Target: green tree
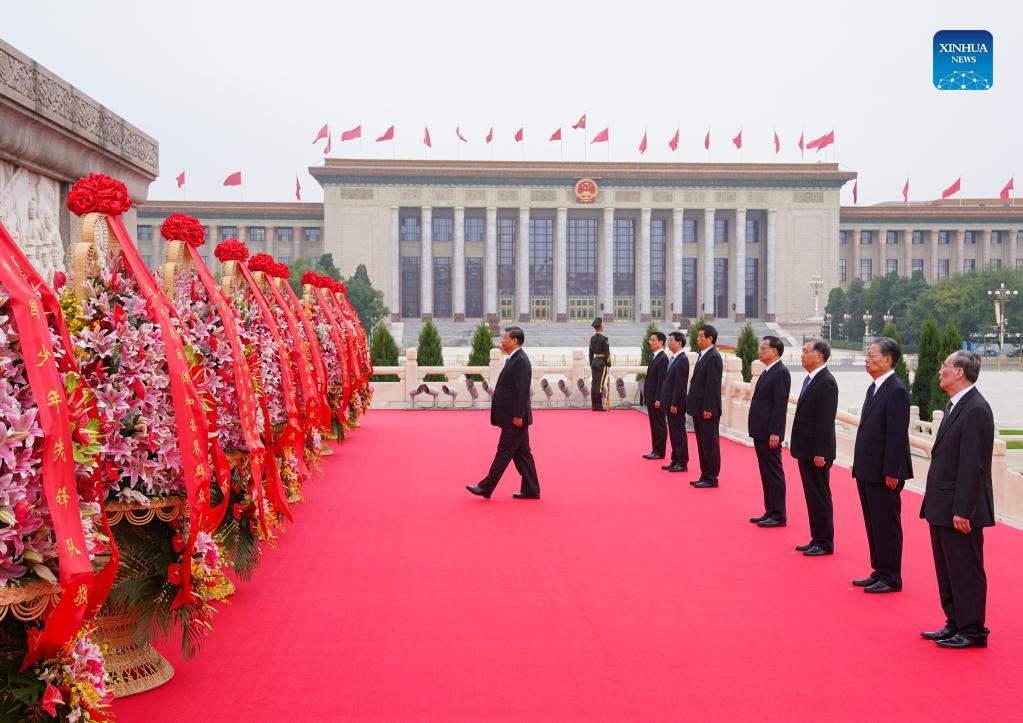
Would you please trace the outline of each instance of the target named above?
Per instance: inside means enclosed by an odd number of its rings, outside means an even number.
[[[641,345],[640,366],[646,367],[649,364],[652,354],[649,348],[649,340],[652,334],[659,330],[657,325],[654,321],[650,321],[645,329]],[[641,373],[637,375],[637,381],[645,379],[645,373]]]
[[[383,300],[383,291],[374,288],[370,280],[365,264],[359,264],[353,274],[344,281],[347,291],[347,297],[355,310],[364,329],[374,329],[378,323],[387,317],[390,313]]]
[[[438,330],[430,319],[422,328],[418,340],[417,360],[420,366],[443,366],[443,353],[441,340]],[[446,381],[447,377],[443,374],[427,374],[424,380],[428,382],[435,381]]]
[[[905,361],[905,352],[902,338],[894,324],[890,322],[885,325],[880,336],[892,338],[898,343],[902,352],[898,361],[895,366],[895,374],[901,379],[908,389],[910,388],[910,380],[908,368]]]
[[[936,366],[938,370],[949,355],[962,348],[962,340],[954,321],[950,320],[940,338],[938,352],[936,358]],[[933,374],[931,398],[932,402],[932,410],[944,409],[949,399],[948,395],[941,389],[937,371]]]
[[[758,339],[750,321],[743,326],[737,341],[736,354],[742,361],[742,375],[745,382],[751,381],[752,377],[751,365],[753,360],[757,358],[758,354]]]
[[[398,365],[399,349],[386,324],[381,323],[374,329],[370,349],[371,360],[374,367]],[[383,382],[400,381],[399,376],[386,374],[382,375],[374,374],[371,380]]]
[[[701,315],[695,323],[689,328],[689,349],[693,351],[699,351],[696,341],[698,333],[706,324],[704,317]]]
[[[289,282],[297,294],[301,295],[302,291],[301,277],[309,271],[328,276],[336,280],[340,280],[340,273],[334,265],[332,255],[328,253],[317,257],[300,257],[292,261],[289,265],[291,273]],[[364,328],[371,329],[373,325],[364,325]]]
[[[485,367],[489,366],[490,360],[490,351],[494,348],[492,332],[489,324],[485,321],[481,321],[476,328],[472,341],[471,349],[468,361],[468,366],[480,366]],[[485,378],[480,374],[468,374],[467,377],[475,381],[480,382]]]
[[[849,341],[858,341],[862,339],[865,330],[864,323],[862,318],[869,308],[867,305],[865,285],[861,279],[857,277],[852,280],[846,293],[846,313],[851,316],[847,323],[842,319],[844,334]]]
[[[929,316],[921,328],[918,350],[917,366],[911,390],[911,403],[919,407],[921,420],[930,421],[932,412],[935,408],[935,384],[941,362],[939,358],[941,351],[941,333],[934,318]]]
[[[316,264],[318,268],[322,269],[321,273],[328,276],[336,281],[341,281],[341,273],[334,263],[332,253],[325,253],[320,256]]]

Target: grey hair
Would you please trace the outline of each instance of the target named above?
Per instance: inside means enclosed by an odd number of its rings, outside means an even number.
[[[964,350],[958,350],[954,353],[952,365],[959,368],[964,371],[964,375],[969,382],[974,383],[978,380],[982,361],[981,356],[977,353]]]
[[[901,354],[900,346],[896,340],[889,337],[878,337],[874,342],[878,347],[879,352],[881,356],[890,356],[892,368],[896,366],[900,358]]]
[[[821,354],[825,362],[829,360],[831,355],[831,349],[829,344],[823,338],[815,338],[808,341],[812,344],[812,350]]]

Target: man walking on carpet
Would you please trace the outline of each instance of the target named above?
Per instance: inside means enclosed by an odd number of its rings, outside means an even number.
[[[521,489],[512,496],[517,499],[540,499],[540,489],[535,463],[529,444],[529,427],[532,423],[530,392],[532,377],[531,364],[527,355],[521,348],[524,341],[524,332],[519,326],[511,326],[505,329],[501,339],[501,349],[505,352],[504,365],[496,383],[492,399],[490,420],[492,425],[501,428],[497,451],[487,476],[477,485],[467,485],[466,489],[472,494],[489,499],[510,462],[514,462],[515,467],[521,476]]]

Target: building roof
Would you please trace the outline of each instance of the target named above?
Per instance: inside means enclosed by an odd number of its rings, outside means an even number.
[[[225,202],[203,201],[151,200],[136,205],[138,219],[162,219],[176,212],[188,214],[201,219],[234,219],[271,221],[276,220],[308,221],[323,222],[323,203],[275,202]]]
[[[503,161],[409,160],[329,158],[321,165],[310,167],[309,172],[320,184],[429,185],[505,185],[560,186],[573,185],[579,178],[591,178],[607,186],[721,187],[839,187],[858,176],[855,172],[840,170],[837,164],[810,163],[790,164],[656,163]]]
[[[968,199],[954,200],[947,199],[912,203],[887,202],[869,206],[843,206],[840,210],[840,222],[870,224],[888,222],[926,224],[930,226],[942,223],[976,223],[1023,224],[1023,203],[1015,205],[1013,201],[1003,201],[999,199]]]

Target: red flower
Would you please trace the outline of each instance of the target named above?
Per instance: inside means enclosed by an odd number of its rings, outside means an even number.
[[[234,503],[232,510],[232,514],[236,520],[240,520],[243,514],[243,506],[239,503]]]
[[[173,563],[168,566],[167,573],[168,581],[173,585],[180,585],[182,581],[182,565],[178,563]]]
[[[110,215],[118,215],[123,213],[131,207],[132,203],[128,195],[126,186],[121,182],[103,174],[91,173],[87,178],[83,178],[76,182],[68,195],[67,206],[69,210],[80,217],[92,212],[98,212]]]
[[[52,717],[57,717],[56,705],[65,703],[58,688],[48,683],[42,699],[40,703],[41,708]]]
[[[179,532],[174,535],[172,539],[172,545],[175,552],[179,554],[182,552],[185,546],[185,542],[182,534]]]
[[[308,271],[303,274],[301,281],[302,285],[307,285],[318,286],[318,281],[319,275],[312,271]]]
[[[52,286],[55,291],[59,292],[62,287],[67,283],[67,277],[65,273],[60,271],[54,273]]]
[[[260,253],[251,257],[248,262],[248,266],[251,271],[261,271],[271,276],[276,262],[271,255],[264,253]]]
[[[229,260],[244,261],[249,258],[249,252],[245,244],[233,238],[229,238],[218,244],[214,251],[215,257],[223,263]]]
[[[192,216],[180,213],[174,213],[165,219],[161,227],[161,234],[167,241],[182,241],[197,248],[205,244],[206,238],[204,229],[200,221]]]
[[[290,278],[291,273],[289,268],[287,264],[281,263],[279,262],[275,264],[274,271],[273,275],[279,278],[286,279]]]

